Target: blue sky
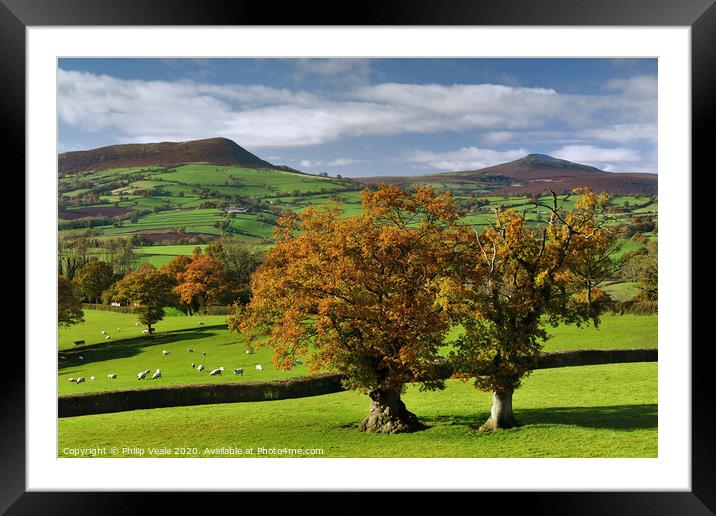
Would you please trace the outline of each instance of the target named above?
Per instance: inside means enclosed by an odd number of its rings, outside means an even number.
[[[265,160],[307,171],[352,176],[383,175],[415,175],[424,173],[475,169],[516,159],[528,153],[543,153],[617,172],[657,172],[657,59],[134,59],[59,59],[58,82],[59,151],[81,150],[119,143],[178,141],[219,136],[228,137]]]

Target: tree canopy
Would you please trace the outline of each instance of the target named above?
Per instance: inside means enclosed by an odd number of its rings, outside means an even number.
[[[129,274],[113,285],[112,290],[112,298],[117,301],[138,304],[138,318],[141,323],[147,326],[148,331],[152,332],[152,325],[164,318],[164,306],[170,306],[173,300],[172,291],[172,279],[166,274],[157,270],[150,265],[146,264],[139,270]]]
[[[615,231],[605,225],[600,215],[605,211],[607,195],[598,196],[590,191],[581,191],[582,195],[571,211],[559,210],[555,194],[553,205],[542,205],[552,213],[548,224],[530,226],[524,215],[512,210],[497,210],[494,224],[473,236],[473,262],[480,281],[474,282],[462,292],[459,320],[467,330],[457,343],[457,350],[452,356],[461,375],[475,378],[475,385],[482,390],[493,391],[493,410],[490,418],[482,428],[488,430],[516,425],[512,412],[512,393],[540,359],[544,341],[549,337],[545,325],[556,326],[559,322],[581,324],[591,321],[597,326],[602,303],[609,297],[598,285],[615,270],[616,263],[612,257],[617,248]]]
[[[362,430],[381,432],[411,431],[422,427],[416,417],[406,409],[400,398],[406,383],[425,378],[424,387],[435,388],[443,384],[432,375],[438,351],[450,327],[450,316],[439,301],[443,282],[449,278],[469,232],[457,225],[457,209],[451,193],[437,194],[430,188],[416,187],[414,192],[385,186],[375,191],[365,190],[362,195],[363,214],[342,219],[339,208],[331,206],[320,209],[308,208],[301,215],[282,218],[276,231],[277,242],[252,278],[252,300],[246,309],[238,305],[229,321],[230,329],[249,332],[252,337],[268,335],[268,344],[274,348],[274,363],[279,368],[291,368],[296,358],[314,349],[307,361],[313,372],[322,369],[338,370],[346,376],[346,386],[367,392],[374,403],[370,414],[361,425]]]
[[[58,325],[64,327],[79,323],[84,321],[84,313],[82,309],[82,302],[77,294],[75,285],[69,280],[63,276],[58,276]]]

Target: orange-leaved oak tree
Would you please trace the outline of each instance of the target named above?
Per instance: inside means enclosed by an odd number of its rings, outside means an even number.
[[[411,191],[382,185],[375,191],[365,190],[362,194],[363,213],[358,216],[343,218],[339,207],[307,208],[301,215],[282,218],[276,231],[276,244],[251,279],[252,299],[247,306],[236,304],[228,322],[231,329],[248,333],[251,339],[267,335],[266,341],[274,350],[274,366],[287,369],[292,367],[297,356],[304,355],[312,373],[325,369],[342,372],[345,387],[364,391],[372,399],[370,414],[358,425],[361,431],[385,433],[409,432],[423,429],[424,425],[406,407],[401,398],[407,383],[419,381],[423,388],[441,388],[444,384],[433,374],[439,348],[451,326],[450,314],[440,299],[446,281],[453,275],[457,256],[465,252],[470,233],[457,225],[457,207],[450,193],[437,194],[430,188],[417,186]]]
[[[607,195],[596,195],[589,190],[577,190],[581,195],[571,211],[560,209],[555,193],[551,205],[543,205],[551,215],[548,223],[536,226],[530,225],[524,215],[513,210],[496,211],[495,222],[480,233],[473,233],[475,271],[481,279],[462,292],[462,321],[466,333],[456,341],[456,351],[450,353],[459,377],[475,379],[476,388],[493,393],[491,415],[481,428],[486,431],[517,426],[512,409],[513,392],[541,359],[544,340],[548,339],[547,325],[555,326],[560,323],[573,323],[579,326],[590,321],[598,326],[600,311],[607,294],[597,286],[615,270],[616,232],[604,224]]]
[[[219,302],[229,287],[229,282],[222,264],[218,259],[203,255],[194,255],[192,261],[188,263],[184,269],[177,272],[176,277],[177,284],[174,290],[180,297],[182,303],[188,305],[197,302],[201,311],[210,303]]]

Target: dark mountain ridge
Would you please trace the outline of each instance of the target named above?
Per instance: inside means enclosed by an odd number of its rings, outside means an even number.
[[[84,151],[75,151],[58,154],[58,171],[60,175],[79,172],[125,167],[172,166],[187,163],[208,163],[218,165],[234,165],[252,168],[273,168],[272,164],[258,157],[229,139],[220,137],[192,141],[113,145]]]
[[[479,183],[496,195],[507,194],[511,195],[540,194],[550,190],[557,192],[567,192],[579,187],[590,188],[596,192],[605,191],[613,195],[657,195],[658,175],[649,173],[607,172],[594,167],[556,158],[543,154],[530,154],[517,160],[472,171],[449,172],[407,177],[373,177],[357,178],[365,184],[375,183],[402,184],[439,182],[452,183]]]

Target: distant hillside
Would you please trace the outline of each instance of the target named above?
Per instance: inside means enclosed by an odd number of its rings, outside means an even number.
[[[208,163],[218,165],[234,165],[252,168],[270,168],[274,166],[254,155],[231,140],[224,138],[211,138],[196,141],[113,145],[85,151],[76,151],[63,153],[58,156],[58,170],[60,176],[69,173],[122,167],[167,166],[188,163]]]
[[[586,187],[598,192],[605,191],[613,195],[648,195],[657,194],[658,179],[656,174],[642,173],[619,173],[607,172],[593,167],[564,160],[541,154],[530,154],[520,159],[510,162],[472,171],[453,172],[407,177],[373,177],[356,179],[366,184],[382,182],[399,185],[414,183],[476,183],[495,194],[520,195],[530,193],[543,193],[550,189],[558,193],[568,191],[578,187]]]

